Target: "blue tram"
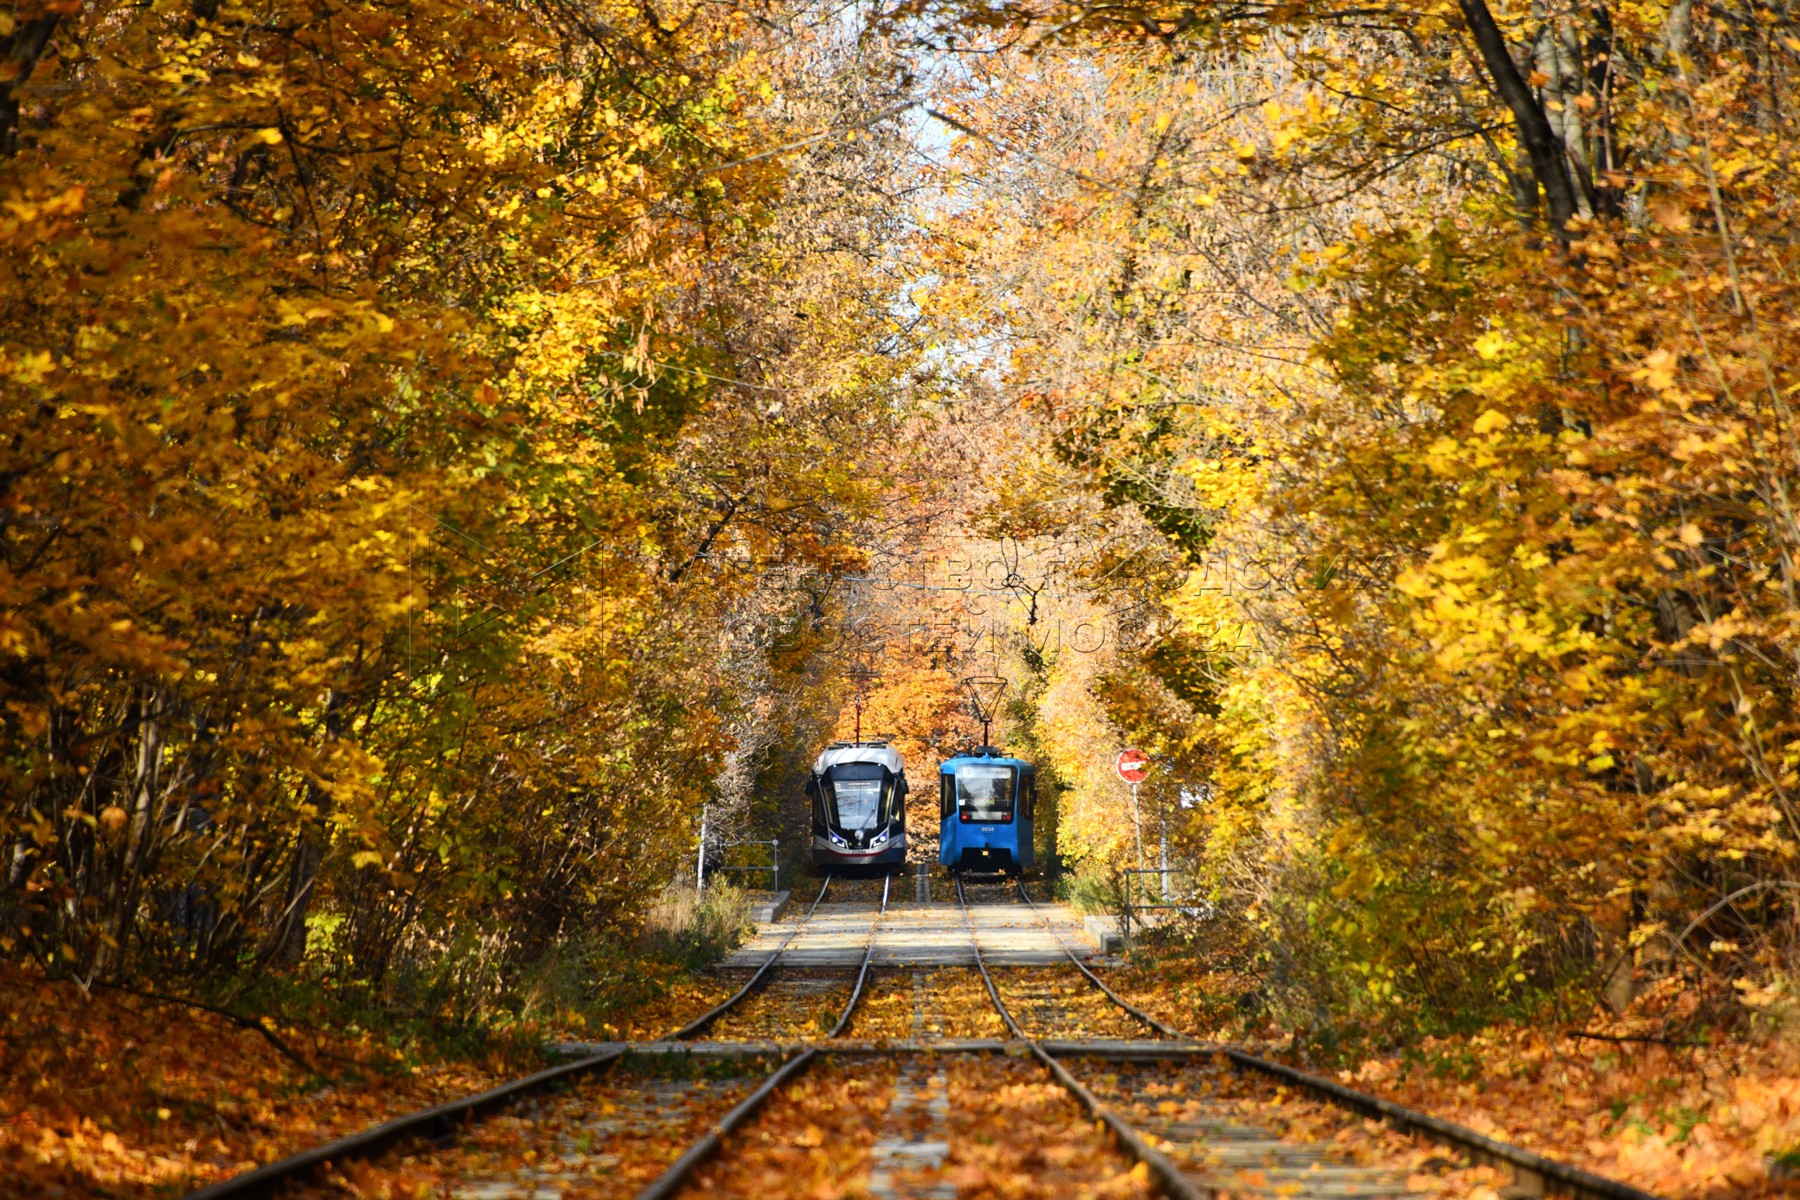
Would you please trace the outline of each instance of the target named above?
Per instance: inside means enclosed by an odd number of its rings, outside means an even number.
[[[819,869],[838,870],[848,867],[882,867],[903,864],[906,858],[905,805],[908,787],[900,754],[884,742],[835,743],[819,755],[805,788],[812,808],[812,864]]]
[[[992,871],[1021,873],[1034,867],[1033,830],[1035,804],[1035,768],[1029,762],[1004,756],[992,747],[982,747],[975,751],[946,760],[940,767],[940,862],[955,871]]]

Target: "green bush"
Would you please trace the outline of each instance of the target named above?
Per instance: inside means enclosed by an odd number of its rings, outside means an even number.
[[[1066,899],[1076,911],[1084,914],[1122,916],[1124,909],[1124,899],[1121,876],[1114,872],[1086,868],[1067,878]]]
[[[703,897],[696,897],[692,886],[684,883],[670,884],[652,904],[646,916],[640,947],[643,952],[688,967],[699,967],[718,960],[740,944],[751,928],[748,899],[742,890],[726,880],[709,885]]]

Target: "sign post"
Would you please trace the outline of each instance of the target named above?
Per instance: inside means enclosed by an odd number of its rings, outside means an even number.
[[[1116,772],[1123,781],[1131,785],[1134,815],[1134,827],[1136,838],[1137,866],[1142,869],[1144,856],[1140,809],[1138,796],[1138,785],[1149,775],[1150,765],[1148,757],[1142,751],[1129,747],[1119,754],[1116,761]]]

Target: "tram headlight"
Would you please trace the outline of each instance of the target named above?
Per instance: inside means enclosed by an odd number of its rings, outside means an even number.
[[[831,843],[839,847],[847,847],[847,843],[845,839],[841,837],[835,832],[831,832],[829,835]]]
[[[882,846],[889,840],[890,834],[890,830],[884,829],[871,838],[869,844],[872,848]]]

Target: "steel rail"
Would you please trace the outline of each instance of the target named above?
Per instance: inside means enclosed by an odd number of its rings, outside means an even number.
[[[1017,1039],[1027,1042],[1031,1040],[1019,1025],[1004,1004],[990,975],[980,948],[970,909],[966,899],[962,878],[959,873],[955,878],[957,896],[965,919],[976,964],[991,1000],[1009,1032]]]
[[[1031,909],[1044,923],[1069,961],[1085,976],[1087,980],[1117,1006],[1163,1036],[1184,1041],[1196,1040],[1124,1000],[1079,958],[1056,931],[1053,924],[1044,918],[1021,879],[1015,877],[1014,881],[1020,895]]]
[[[1107,1107],[1038,1042],[1029,1041],[1029,1049],[1059,1083],[1076,1098],[1091,1115],[1105,1124],[1119,1142],[1155,1174],[1165,1193],[1180,1200],[1205,1200],[1215,1194],[1209,1189],[1201,1189],[1183,1175],[1177,1166],[1131,1126]]]
[[[726,1060],[789,1055],[814,1047],[824,1056],[878,1056],[987,1054],[1004,1051],[1011,1042],[997,1038],[926,1041],[842,1038],[828,1041],[784,1040],[730,1042],[643,1042],[607,1045],[607,1050],[625,1049],[634,1057],[677,1057],[698,1060]],[[1091,1057],[1140,1062],[1170,1062],[1207,1059],[1222,1053],[1220,1046],[1198,1043],[1176,1045],[1160,1041],[1135,1041],[1124,1039],[1075,1039],[1043,1038],[1038,1042],[1056,1058]]]
[[[1359,1092],[1327,1079],[1229,1047],[1220,1050],[1235,1066],[1279,1078],[1340,1105],[1403,1130],[1415,1132],[1441,1144],[1471,1152],[1477,1159],[1501,1162],[1581,1200],[1664,1200],[1657,1195],[1480,1134],[1476,1131],[1384,1099]]]
[[[864,956],[852,993],[842,1014],[827,1036],[834,1039],[840,1036],[850,1024],[854,1010],[863,992],[871,964],[880,922],[885,915],[889,900],[892,878],[891,874],[884,878],[884,885],[880,908],[872,925]]]
[[[1046,1051],[1038,1041],[1026,1036],[1003,1002],[989,972],[981,951],[960,875],[956,878],[958,899],[964,914],[976,963],[992,1001],[1007,1027],[1020,1039],[1057,1082],[1091,1115],[1105,1124],[1117,1140],[1130,1154],[1148,1167],[1166,1194],[1179,1200],[1204,1200],[1208,1195],[1186,1179],[1177,1166],[1119,1116],[1107,1107]]]
[[[820,1053],[820,1047],[812,1046],[804,1049],[781,1066],[748,1097],[728,1113],[705,1135],[679,1157],[664,1173],[641,1190],[634,1200],[664,1200],[675,1195],[688,1181],[697,1168],[717,1154],[723,1144],[723,1140],[750,1118],[782,1085],[805,1071]],[[849,1000],[829,1036],[835,1038],[849,1023],[862,993],[874,946],[876,930],[888,904],[891,881],[890,875],[885,881],[880,909],[872,925],[861,971]],[[707,1016],[715,1016],[745,994],[741,993]],[[809,919],[826,893],[823,889],[804,920]],[[785,942],[762,968],[767,968],[786,946]],[[788,941],[799,933],[798,928]]]
[[[758,968],[740,990],[721,1003],[669,1035],[668,1040],[687,1040],[706,1030],[718,1019],[755,990],[808,922],[828,892],[834,876],[828,873],[820,892],[795,928]]]
[[[434,1106],[390,1121],[354,1135],[301,1152],[241,1175],[192,1191],[184,1200],[247,1200],[271,1196],[287,1184],[330,1163],[374,1157],[405,1139],[422,1136],[442,1137],[453,1133],[459,1124],[470,1123],[520,1097],[540,1091],[558,1082],[610,1066],[628,1052],[618,1048],[551,1068],[476,1095]],[[800,923],[738,993],[672,1035],[676,1039],[685,1039],[703,1030],[753,990],[824,899],[833,879],[828,874],[819,894]]]
[[[786,1062],[769,1076],[754,1092],[730,1111],[705,1135],[685,1152],[661,1175],[638,1192],[634,1200],[664,1200],[675,1195],[688,1181],[694,1170],[714,1156],[722,1146],[723,1140],[752,1116],[771,1095],[787,1082],[804,1072],[817,1057],[818,1048],[808,1048]]]
[[[1236,1068],[1273,1076],[1335,1103],[1404,1131],[1417,1133],[1437,1143],[1472,1153],[1477,1159],[1503,1163],[1546,1184],[1554,1184],[1582,1200],[1662,1200],[1656,1195],[1478,1133],[1473,1130],[1381,1098],[1362,1093],[1331,1080],[1230,1047],[1218,1047],[1216,1052],[1225,1055]],[[1166,1037],[1192,1042],[1198,1040],[1125,1001],[1069,949],[1051,926],[1051,932],[1071,962],[1113,1003]],[[1038,909],[1021,880],[1014,879],[1020,895],[1036,914]]]
[[[245,1174],[226,1179],[191,1192],[183,1200],[248,1200],[276,1195],[284,1186],[329,1164],[374,1157],[399,1142],[416,1137],[442,1137],[504,1105],[568,1079],[601,1070],[618,1061],[627,1052],[622,1048],[545,1070],[479,1094],[440,1104],[387,1122],[351,1136],[289,1156]]]

